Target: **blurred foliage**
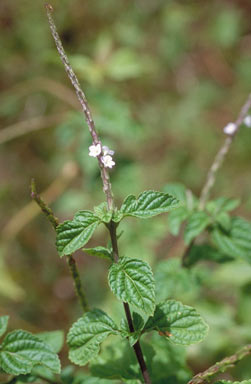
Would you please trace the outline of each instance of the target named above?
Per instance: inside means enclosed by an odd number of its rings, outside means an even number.
[[[133,2],[112,0],[53,0],[56,21],[67,52],[88,98],[98,129],[105,144],[115,150],[116,167],[111,173],[114,194],[118,203],[129,193],[137,194],[146,188],[161,189],[169,182],[181,182],[198,196],[214,156],[223,140],[222,128],[230,121],[234,120],[250,89],[251,79],[251,57],[250,0],[212,1],[137,0]],[[19,121],[26,121],[28,127],[32,118],[41,117],[41,128],[1,144],[0,159],[0,190],[2,241],[0,260],[0,311],[11,315],[11,326],[38,332],[58,328],[67,330],[80,313],[66,264],[57,257],[54,241],[54,234],[45,219],[41,216],[28,219],[21,209],[30,202],[29,191],[30,178],[34,175],[41,190],[45,190],[57,179],[56,188],[49,190],[50,203],[61,220],[72,217],[76,209],[88,209],[102,202],[104,198],[96,162],[88,157],[88,147],[91,142],[87,128],[51,38],[42,1],[12,0],[0,0],[0,87],[1,91],[0,114],[1,131],[7,126],[10,131]],[[175,238],[169,233],[167,220],[165,216],[150,221],[138,222],[131,220],[121,225],[122,235],[120,241],[121,255],[141,257],[151,263],[155,270],[158,299],[176,298],[187,304],[194,305],[211,326],[210,334],[205,342],[188,348],[189,368],[196,373],[250,341],[250,297],[251,267],[241,260],[216,264],[212,259],[197,263],[191,270],[182,270],[179,260],[185,248],[180,236]],[[214,197],[240,198],[241,203],[235,213],[247,218],[251,218],[250,130],[242,126],[218,178],[213,193]],[[90,303],[107,310],[117,318],[123,312],[108,290],[106,277],[107,265],[105,260],[97,261],[94,257],[79,253],[77,259]],[[169,383],[184,383],[190,378],[183,349],[179,352],[161,339],[153,344],[162,353],[154,354],[148,341],[149,359],[158,359],[158,383],[164,383],[161,373],[170,366],[175,368],[169,373]],[[230,373],[232,379],[240,380],[250,378],[250,360],[246,359]],[[74,383],[106,383],[105,368],[97,380],[82,371]],[[106,233],[100,228],[89,247],[102,243],[106,247]],[[121,351],[108,344],[106,353],[110,356],[114,368],[113,355],[119,360]],[[55,114],[62,116],[62,122],[49,125],[44,118]],[[62,170],[74,175],[68,186],[62,178]],[[71,371],[65,372],[65,383],[71,383]],[[61,355],[67,365],[66,349]],[[178,366],[180,377],[174,375]]]

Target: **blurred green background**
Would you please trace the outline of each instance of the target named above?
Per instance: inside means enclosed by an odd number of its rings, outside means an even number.
[[[251,0],[228,1],[208,0],[201,1],[135,0],[52,0],[54,15],[65,49],[85,91],[99,132],[104,144],[115,150],[116,166],[111,173],[114,194],[118,205],[129,192],[136,194],[145,189],[161,189],[169,182],[182,182],[198,196],[216,152],[224,140],[223,127],[235,119],[251,88]],[[51,37],[42,0],[0,0],[0,90],[0,202],[1,206],[0,291],[0,312],[11,315],[11,327],[37,331],[68,328],[81,313],[64,259],[59,261],[54,243],[55,236],[49,224],[30,201],[29,186],[31,178],[35,177],[39,190],[45,192],[45,196],[61,221],[72,217],[76,209],[90,209],[104,200],[97,163],[87,155],[91,140],[76,97],[65,73]],[[196,372],[251,341],[250,323],[251,317],[251,266],[235,262],[221,265],[201,264],[189,274],[181,269],[178,261],[184,249],[183,240],[169,235],[164,216],[150,221],[137,222],[131,219],[120,227],[125,231],[120,241],[121,253],[128,256],[141,257],[150,262],[156,272],[159,299],[166,297],[178,298],[186,304],[194,305],[204,316],[211,326],[210,337],[198,346],[189,347],[189,365]],[[251,130],[243,126],[240,131],[222,168],[213,191],[213,196],[239,197],[243,203],[236,213],[251,219],[251,197],[250,156]],[[115,314],[120,310],[109,291],[106,278],[107,264],[80,252],[77,260],[90,303]],[[233,378],[247,378],[250,360],[232,372]],[[90,245],[106,245],[107,234],[100,228]],[[66,352],[62,358],[67,361]]]

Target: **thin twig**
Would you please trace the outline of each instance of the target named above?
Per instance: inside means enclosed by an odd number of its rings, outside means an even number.
[[[65,115],[61,113],[62,114],[57,114],[49,116],[42,116],[31,118],[27,120],[19,122],[4,128],[0,130],[0,144],[4,143],[17,138],[26,134],[32,132],[51,127],[53,125],[60,123],[65,117]]]
[[[53,10],[52,5],[46,4],[47,15],[51,31],[53,37],[60,57],[62,61],[65,68],[67,74],[73,86],[84,113],[86,122],[94,145],[100,144],[101,142],[98,136],[93,118],[85,95],[83,91],[80,86],[78,79],[71,66],[67,56],[65,52],[56,28],[52,15]],[[110,180],[109,173],[107,169],[104,166],[101,159],[102,157],[102,153],[97,157],[101,173],[101,177],[103,182],[103,189],[107,199],[108,208],[113,210],[113,198]]]
[[[216,175],[218,170],[222,164],[227,154],[232,143],[234,138],[238,132],[241,125],[248,112],[251,107],[251,93],[247,100],[242,108],[238,117],[235,122],[236,128],[234,134],[227,136],[222,146],[216,156],[211,167],[210,168],[204,185],[200,196],[199,209],[203,210],[210,194],[210,192],[215,183]]]
[[[87,301],[85,293],[84,293],[80,278],[80,277],[76,263],[74,257],[71,255],[67,255],[67,261],[74,283],[76,293],[80,301],[82,308],[84,312],[88,312],[89,311],[89,307]],[[36,202],[42,211],[48,219],[53,227],[56,232],[57,227],[59,224],[58,218],[56,217],[51,209],[44,201],[37,192],[35,180],[33,179],[31,183],[31,195],[32,199]]]
[[[188,383],[189,384],[203,384],[204,382],[208,382],[209,379],[213,376],[221,372],[224,372],[226,369],[231,368],[242,359],[247,356],[251,354],[251,345],[247,345],[241,349],[231,356],[225,358],[219,362],[218,362],[203,372],[198,374],[191,379]]]

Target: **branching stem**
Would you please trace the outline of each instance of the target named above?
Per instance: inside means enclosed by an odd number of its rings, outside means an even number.
[[[67,255],[67,263],[69,267],[70,272],[73,279],[76,293],[80,301],[83,311],[85,312],[89,311],[88,303],[82,286],[80,277],[79,273],[74,257],[71,255]],[[31,195],[32,199],[36,202],[50,222],[53,227],[55,231],[59,223],[58,218],[54,214],[52,210],[43,200],[37,192],[35,180],[33,179],[31,183]]]

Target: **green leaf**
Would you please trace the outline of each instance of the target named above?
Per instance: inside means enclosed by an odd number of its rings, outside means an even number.
[[[239,217],[233,217],[231,223],[231,231],[225,232],[220,228],[215,228],[212,232],[212,239],[214,243],[221,252],[231,257],[238,258],[242,258],[250,262],[251,262],[251,224],[247,221]]]
[[[0,353],[0,365],[5,372],[14,375],[25,374],[30,373],[35,365],[42,365],[48,368],[55,373],[60,373],[60,362],[56,353],[52,350],[50,346],[46,344],[36,336],[33,335],[25,331],[20,330],[16,330],[7,334],[2,343]]]
[[[56,245],[60,256],[68,255],[74,252],[84,246],[89,240],[93,234],[100,221],[98,217],[94,216],[92,211],[80,211],[75,215],[73,220],[68,220],[59,225],[56,230],[57,232]]]
[[[52,348],[55,353],[59,353],[63,346],[64,342],[64,332],[60,330],[55,330],[57,331],[43,332],[35,335],[38,337],[48,345]]]
[[[124,201],[121,207],[119,212],[123,215],[123,217],[127,216],[131,216],[141,218],[149,218],[162,213],[168,212],[173,209],[178,207],[180,204],[178,200],[174,197],[168,194],[163,192],[150,191],[146,191],[142,193],[137,198],[133,195],[129,195]]]
[[[146,331],[157,330],[161,336],[168,337],[169,340],[176,344],[188,345],[202,341],[206,336],[208,332],[208,326],[194,308],[184,305],[176,300],[168,300],[168,301],[158,304],[153,317],[150,317],[145,326],[144,330]]]
[[[116,335],[120,333],[116,325],[110,317],[104,312],[98,309],[95,309],[89,312],[88,312],[81,317],[77,322],[73,324],[67,336],[67,342],[69,346],[69,357],[72,362],[78,365],[83,366],[87,364],[90,360],[98,354],[100,349],[100,345],[108,336],[112,334]]]
[[[210,224],[211,220],[209,216],[204,212],[202,211],[198,211],[200,212],[195,212],[191,214],[189,218],[185,229],[184,236],[185,243],[188,244],[197,236]]]
[[[111,221],[113,213],[112,211],[108,209],[108,206],[106,202],[104,202],[99,205],[95,207],[94,208],[94,212],[95,216],[99,218],[101,222],[108,223]]]
[[[98,256],[96,257],[103,258],[111,260],[109,261],[113,260],[113,256],[111,251],[107,248],[100,246],[98,246],[94,248],[83,248],[83,251],[93,256]]]
[[[9,318],[9,316],[0,316],[0,337],[6,332],[8,324]]]
[[[170,230],[171,233],[175,236],[177,236],[179,232],[182,222],[186,220],[189,214],[189,213],[186,207],[185,206],[181,206],[174,210],[169,213],[168,218],[168,226]]]
[[[110,268],[108,278],[110,287],[112,291],[117,297],[123,301],[133,305],[145,313],[149,315],[153,314],[155,307],[155,286],[152,271],[149,265],[145,262],[141,260],[123,257],[119,259],[118,263],[114,263]]]

